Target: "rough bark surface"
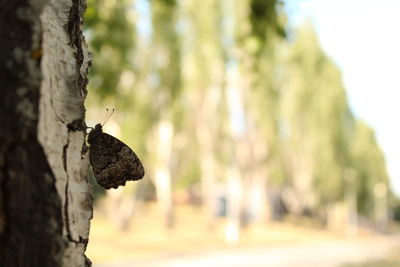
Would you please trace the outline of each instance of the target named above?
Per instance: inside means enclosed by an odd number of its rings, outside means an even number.
[[[86,175],[88,164],[86,157],[84,111],[83,103],[86,93],[86,74],[88,66],[88,56],[87,49],[82,47],[84,42],[80,31],[84,2],[79,0],[55,1],[1,0],[0,19],[1,26],[0,33],[0,86],[2,95],[0,99],[0,249],[0,266],[84,266],[90,264],[84,255],[89,229],[89,221],[92,215],[91,200]]]
[[[92,200],[89,185],[86,178],[88,167],[88,160],[85,139],[86,126],[84,120],[84,102],[86,95],[86,78],[90,60],[89,53],[83,38],[81,30],[83,13],[86,7],[84,0],[69,0],[59,1],[51,0],[44,9],[41,17],[43,32],[43,54],[42,65],[43,77],[41,89],[40,111],[38,135],[56,179],[55,185],[61,200],[61,208],[63,220],[63,237],[66,241],[66,250],[63,256],[63,266],[84,266],[86,261],[84,254],[88,240],[89,230],[89,222],[92,216]]]

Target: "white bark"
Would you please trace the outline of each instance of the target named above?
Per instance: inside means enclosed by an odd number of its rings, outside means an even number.
[[[239,147],[245,133],[244,108],[242,100],[241,84],[240,75],[237,68],[232,68],[227,72],[226,98],[229,109],[229,122],[230,126],[229,133],[233,148],[229,166],[227,166],[226,177],[226,181],[228,188],[227,215],[226,236],[226,241],[231,244],[238,244],[240,237],[240,219],[241,205],[243,197],[242,186],[243,174],[240,168],[243,161],[243,155]]]
[[[173,226],[173,211],[172,188],[172,184],[169,164],[170,162],[174,132],[174,128],[172,124],[169,120],[161,120],[157,126],[156,133],[156,160],[154,174],[155,172],[155,181],[157,197],[157,201],[165,220],[165,223],[168,228]]]
[[[89,164],[85,144],[84,122],[85,82],[90,59],[88,50],[83,39],[73,39],[72,34],[80,35],[82,33],[68,27],[71,23],[71,19],[81,18],[83,8],[80,2],[73,4],[72,0],[55,1],[49,1],[42,14],[43,41],[42,46],[43,51],[42,66],[43,78],[41,86],[40,111],[38,135],[56,179],[56,188],[62,203],[62,213],[64,225],[63,234],[67,244],[67,248],[63,260],[63,266],[85,266],[85,258],[84,254],[89,233],[89,223],[92,216],[92,199],[89,185],[86,177]],[[75,12],[76,18],[71,17],[71,12]],[[80,23],[78,20],[72,23]]]

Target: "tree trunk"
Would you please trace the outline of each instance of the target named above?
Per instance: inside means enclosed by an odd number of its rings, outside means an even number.
[[[217,116],[218,112],[218,105],[220,102],[220,95],[218,91],[222,90],[216,86],[211,86],[199,95],[199,102],[196,113],[197,117],[196,122],[196,135],[199,145],[200,157],[199,157],[201,172],[202,200],[202,206],[205,218],[205,222],[208,229],[213,229],[215,222],[215,216],[217,209],[217,198],[215,188],[218,164],[217,163],[217,158],[215,150],[216,143],[214,139],[216,139],[218,134],[217,130],[219,119]]]
[[[172,228],[174,225],[174,213],[173,208],[172,189],[172,185],[170,169],[170,163],[172,146],[174,134],[174,128],[172,124],[169,120],[164,119],[159,122],[156,129],[156,161],[154,169],[155,177],[155,183],[157,198],[158,205],[161,212],[163,216],[166,228]]]
[[[357,204],[357,188],[355,183],[356,181],[356,172],[352,169],[346,169],[344,173],[344,177],[346,185],[345,191],[345,195],[346,213],[346,223],[347,221],[346,230],[346,234],[351,237],[352,236],[356,236],[358,233],[358,216],[357,209],[358,211]]]
[[[0,239],[0,266],[87,266],[91,264],[84,254],[88,238],[89,224],[92,214],[92,200],[86,176],[88,167],[85,142],[84,101],[86,93],[87,74],[89,59],[81,31],[82,17],[85,7],[85,0],[39,1],[15,0],[17,1],[3,1],[0,15],[1,24],[0,83],[2,87],[2,96],[0,100]]]
[[[242,189],[242,179],[240,171],[236,163],[231,165],[226,168],[226,179],[228,196],[227,207],[227,220],[225,228],[225,239],[228,244],[235,245],[239,243],[240,239],[240,219],[241,215]]]
[[[375,215],[375,221],[376,225],[379,229],[383,231],[387,231],[388,223],[389,219],[388,214],[387,191],[388,193],[387,186],[385,183],[381,182],[374,185],[373,191],[374,193]]]
[[[268,199],[268,187],[269,169],[268,162],[266,162],[268,155],[268,146],[265,139],[255,127],[254,119],[248,127],[249,132],[248,135],[248,141],[251,152],[249,157],[250,161],[249,165],[251,178],[250,184],[249,201],[249,208],[255,223],[263,225],[271,219],[271,208]]]
[[[244,111],[242,99],[242,92],[240,87],[242,81],[237,66],[233,66],[227,71],[225,93],[226,102],[229,108],[229,124],[228,137],[231,144],[231,155],[228,156],[229,161],[225,175],[228,189],[227,214],[226,236],[226,241],[231,244],[237,244],[240,239],[240,220],[243,209],[242,205],[243,195],[243,178],[244,170],[243,170],[245,158],[243,153],[240,152],[243,147],[243,139],[245,132]]]

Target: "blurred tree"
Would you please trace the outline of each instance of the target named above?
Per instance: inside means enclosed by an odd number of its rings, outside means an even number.
[[[278,46],[285,40],[281,39],[286,35],[283,27],[285,18],[279,1],[270,0],[266,1],[252,0],[250,3],[250,12],[249,16],[250,30],[238,38],[242,45],[243,51],[247,56],[247,65],[243,66],[249,69],[250,77],[250,87],[247,93],[246,104],[248,126],[248,144],[251,148],[251,184],[254,192],[249,192],[250,200],[253,200],[253,206],[258,205],[257,211],[253,211],[253,217],[261,222],[265,222],[272,214],[274,208],[268,206],[268,187],[280,187],[284,179],[284,168],[280,150],[279,122],[280,116],[280,89],[279,84],[281,63],[279,57],[279,51]],[[260,199],[254,198],[254,193],[260,195]]]
[[[151,0],[151,15],[153,26],[152,44],[153,60],[150,75],[152,89],[154,93],[152,97],[152,107],[157,117],[153,127],[154,134],[151,136],[153,144],[151,148],[154,155],[154,163],[153,167],[154,181],[156,188],[158,202],[165,219],[165,224],[168,228],[173,227],[174,221],[172,191],[172,181],[170,165],[171,163],[171,155],[176,125],[179,121],[179,97],[181,89],[180,80],[180,43],[177,31],[177,22],[178,18],[177,9],[177,3],[173,0]]]
[[[206,220],[207,227],[211,228],[214,223],[214,219],[217,211],[216,206],[217,197],[216,184],[218,173],[218,147],[220,135],[220,127],[223,113],[221,108],[223,79],[224,77],[224,69],[223,54],[221,40],[221,9],[220,2],[215,0],[207,0],[202,2],[194,1],[188,1],[182,5],[183,13],[182,27],[181,32],[184,37],[183,64],[182,68],[183,72],[183,84],[185,91],[184,97],[188,102],[187,107],[187,129],[191,128],[196,138],[198,147],[196,156],[199,162],[202,198],[202,204]],[[188,149],[192,151],[194,145],[189,138]]]
[[[228,152],[226,177],[229,189],[228,206],[228,223],[227,232],[228,236],[239,236],[238,229],[239,225],[243,225],[253,214],[249,214],[249,207],[256,202],[258,206],[255,211],[266,214],[266,181],[269,170],[266,164],[267,155],[275,158],[271,153],[273,145],[277,143],[276,127],[270,127],[274,124],[266,125],[270,122],[276,120],[277,106],[269,106],[266,111],[265,102],[276,103],[276,98],[265,98],[275,90],[270,87],[273,81],[270,76],[263,76],[267,73],[261,71],[261,63],[270,60],[265,52],[276,36],[276,29],[281,29],[278,19],[278,1],[259,1],[239,0],[232,3],[224,2],[225,8],[224,17],[225,25],[223,34],[224,38],[226,77],[225,97],[229,107],[229,119],[230,129],[228,134],[232,149]],[[265,136],[266,131],[262,133],[261,129],[269,129],[270,136]],[[260,216],[261,220],[265,220],[265,216]],[[255,194],[259,198],[253,198]]]
[[[342,84],[340,71],[324,53],[319,46],[316,35],[307,23],[299,31],[290,52],[286,73],[287,77],[283,92],[282,107],[284,114],[282,122],[287,145],[287,158],[290,168],[291,181],[294,189],[292,211],[299,214],[308,209],[326,216],[324,209],[335,203],[340,202],[345,198],[350,221],[355,222],[357,210],[366,216],[382,221],[387,219],[387,207],[388,181],[383,155],[377,144],[372,130],[363,123],[355,120],[348,106],[346,94]],[[296,203],[301,205],[294,207]],[[375,206],[375,210],[370,209]]]
[[[352,129],[352,116],[349,110],[345,93],[341,81],[340,73],[337,68],[324,53],[319,46],[316,35],[309,25],[305,25],[298,31],[298,35],[291,50],[290,58],[288,64],[287,82],[285,86],[282,107],[284,111],[283,126],[286,132],[288,144],[288,160],[290,168],[290,173],[295,194],[293,196],[298,204],[294,213],[302,213],[306,209],[314,209],[319,206],[324,207],[327,203],[334,202],[343,198],[343,169],[349,165],[349,139]]]
[[[353,163],[356,174],[356,180],[353,186],[356,187],[358,207],[359,213],[365,216],[376,220],[377,224],[384,223],[387,219],[388,213],[387,208],[387,203],[391,194],[389,188],[389,181],[386,169],[384,157],[382,152],[376,141],[374,132],[370,127],[360,120],[357,120],[355,130],[352,148],[353,148]]]
[[[89,46],[97,58],[93,62],[91,71],[89,76],[91,89],[89,95],[89,101],[97,102],[99,98],[101,101],[108,96],[117,97],[121,91],[121,86],[120,82],[123,72],[133,69],[133,54],[135,43],[135,28],[132,20],[128,19],[129,11],[132,10],[132,0],[107,1],[101,0],[88,0],[88,7],[85,16],[85,28]]]

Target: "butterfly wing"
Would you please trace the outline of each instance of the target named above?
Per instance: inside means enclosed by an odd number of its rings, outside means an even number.
[[[116,138],[105,133],[101,133],[96,141],[91,144],[90,149],[90,160],[96,180],[104,189],[116,188],[121,185],[125,185],[126,181],[133,180],[138,180],[144,177],[144,169],[142,164],[134,152],[125,144]]]

